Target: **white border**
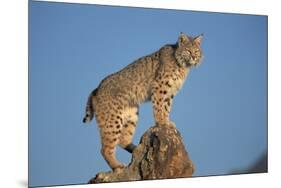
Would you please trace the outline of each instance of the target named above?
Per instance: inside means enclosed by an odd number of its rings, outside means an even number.
[[[239,0],[231,0],[226,2],[225,0],[214,0],[207,2],[204,0],[185,0],[184,2],[181,0],[172,0],[168,1],[158,0],[153,0],[153,2],[150,0],[118,0],[120,1],[114,0],[51,0],[50,1],[57,2],[82,3],[92,4],[111,5],[125,6],[136,7],[144,7],[157,8],[172,9],[195,10],[218,12],[226,12],[237,13],[241,12],[251,14],[267,14],[267,12],[263,5],[265,3],[260,0],[251,1]],[[48,1],[50,0],[39,0],[40,1]]]
[[[225,12],[269,15],[269,104],[269,174],[263,174],[241,175],[169,180],[159,181],[147,181],[127,183],[88,185],[79,185],[74,187],[120,187],[129,187],[134,186],[138,187],[151,186],[172,187],[170,186],[183,187],[217,187],[215,188],[226,187],[270,187],[270,183],[276,187],[281,185],[278,179],[280,176],[280,135],[280,98],[281,94],[280,85],[280,75],[281,69],[280,64],[280,37],[281,33],[280,26],[280,6],[278,6],[278,1],[270,0],[213,0],[209,1],[203,0],[173,0],[167,1],[155,0],[151,1],[147,0],[114,0],[70,0],[66,2],[72,2],[113,5],[121,5],[141,7],[150,7],[207,11],[216,12]],[[28,123],[27,112],[28,107],[27,98],[28,71],[27,60],[27,1],[17,0],[1,1],[0,10],[0,106],[0,125],[1,129],[0,134],[0,146],[1,150],[0,159],[0,175],[1,179],[0,183],[1,187],[26,187],[27,179],[27,127]]]

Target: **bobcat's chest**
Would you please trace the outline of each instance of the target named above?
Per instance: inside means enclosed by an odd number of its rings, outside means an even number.
[[[171,84],[171,88],[170,90],[171,94],[175,95],[181,88],[182,87],[189,72],[190,71],[186,68],[187,69],[179,69],[175,71],[170,79],[170,81],[169,81]]]

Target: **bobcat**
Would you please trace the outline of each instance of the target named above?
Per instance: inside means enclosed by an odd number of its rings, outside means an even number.
[[[181,33],[176,44],[172,45],[165,45],[159,50],[149,55],[138,59],[121,70],[106,77],[93,92],[89,95],[86,110],[86,114],[83,120],[84,124],[90,122],[95,114],[97,123],[100,129],[100,133],[102,146],[101,153],[109,165],[114,170],[125,166],[116,160],[115,153],[116,146],[119,145],[129,152],[132,152],[136,146],[132,144],[132,140],[138,119],[138,108],[140,104],[146,101],[152,101],[155,121],[157,125],[175,125],[169,119],[169,115],[171,108],[173,98],[177,92],[182,86],[192,66],[199,64],[202,56],[202,52],[200,46],[203,34],[193,38],[183,33]]]

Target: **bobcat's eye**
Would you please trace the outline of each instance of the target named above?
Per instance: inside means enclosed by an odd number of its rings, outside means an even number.
[[[200,50],[198,49],[194,51],[194,55],[196,56],[200,56],[201,54]]]
[[[188,48],[185,48],[185,50],[190,56],[191,52]]]

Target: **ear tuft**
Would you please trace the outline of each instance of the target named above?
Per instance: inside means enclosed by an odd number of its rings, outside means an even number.
[[[203,33],[198,36],[194,38],[193,42],[199,46],[200,46],[203,38],[204,33],[203,35]]]
[[[181,32],[178,38],[178,45],[181,46],[184,44],[188,44],[186,43],[190,42],[190,40],[188,36],[182,32]]]

